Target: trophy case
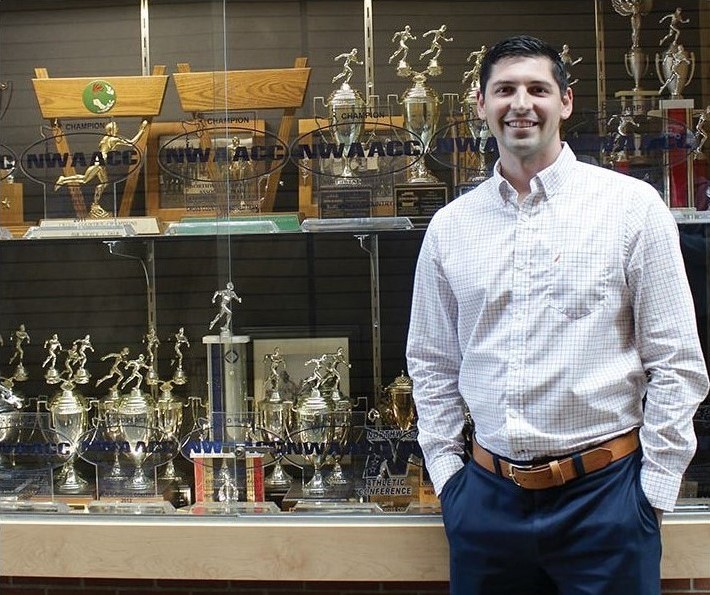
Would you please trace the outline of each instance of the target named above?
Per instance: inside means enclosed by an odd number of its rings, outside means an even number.
[[[262,561],[295,541],[318,549],[321,560],[344,542],[364,558],[377,551],[402,563],[392,573],[376,567],[367,571],[383,580],[445,580],[447,555],[438,506],[417,441],[416,414],[404,356],[414,267],[426,225],[435,211],[490,177],[497,156],[495,141],[477,112],[481,60],[490,46],[513,29],[524,28],[558,46],[575,93],[575,113],[562,132],[581,159],[649,180],[676,215],[704,350],[710,350],[707,292],[710,269],[706,129],[710,89],[701,65],[709,62],[710,5],[694,0],[679,8],[666,0],[584,0],[573,9],[549,2],[542,13],[529,2],[398,2],[391,0],[328,2],[122,0],[101,8],[73,2],[53,10],[38,2],[4,0],[0,20],[0,447],[0,525],[7,519],[55,519],[65,531],[118,518],[112,538],[122,541],[124,525],[148,517],[169,535],[171,523],[198,539],[207,524],[236,548],[265,541],[259,560],[242,550],[244,565],[210,571],[209,557],[223,555],[218,543],[206,543],[197,576],[269,579],[271,572],[330,581],[363,576],[351,559],[324,565],[313,555],[299,568],[278,569]],[[705,513],[710,495],[710,407],[703,403],[695,420],[700,446],[683,483],[679,514]],[[53,524],[38,536],[60,545],[64,534]],[[154,576],[145,552],[137,576]],[[189,570],[172,566],[160,576],[189,576]],[[9,572],[32,574],[16,556]],[[41,60],[23,48],[24,39],[41,50]],[[293,539],[285,521],[302,525]],[[683,552],[682,535],[670,547]],[[75,569],[86,556],[72,554]],[[137,549],[150,527],[135,538]]]

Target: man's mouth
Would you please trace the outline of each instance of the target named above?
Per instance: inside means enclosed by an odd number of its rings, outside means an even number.
[[[515,120],[506,122],[506,125],[513,128],[529,128],[537,125],[537,122],[532,121],[528,120]]]

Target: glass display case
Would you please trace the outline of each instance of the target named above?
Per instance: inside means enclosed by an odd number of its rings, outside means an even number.
[[[173,532],[214,531],[229,539],[265,530],[283,543],[288,532],[328,553],[346,528],[360,552],[390,547],[402,552],[388,568],[369,571],[388,580],[445,580],[446,552],[438,505],[416,439],[416,415],[404,355],[414,266],[426,224],[436,210],[486,179],[496,158],[495,142],[476,113],[477,70],[488,45],[522,27],[561,47],[575,95],[575,115],[563,133],[581,158],[649,180],[676,215],[703,347],[709,353],[706,116],[709,6],[697,0],[680,9],[664,1],[546,3],[541,10],[526,2],[401,2],[378,0],[337,2],[120,0],[95,6],[70,1],[49,9],[41,2],[4,0],[0,18],[0,405],[0,530],[24,553],[35,538],[103,539],[133,525],[135,542],[152,530],[169,540]],[[683,482],[676,526],[706,522],[710,492],[710,406],[703,403],[695,419],[700,446]],[[299,577],[337,580],[358,575],[345,560],[322,570],[308,564]],[[17,575],[31,572],[18,556],[6,561]],[[687,558],[680,531],[668,540]],[[413,541],[437,545],[419,552]],[[243,578],[268,576],[252,568]]]

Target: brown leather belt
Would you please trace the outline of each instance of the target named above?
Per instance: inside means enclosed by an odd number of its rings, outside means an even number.
[[[545,464],[537,465],[517,465],[504,460],[494,455],[473,441],[473,460],[482,467],[490,472],[509,479],[522,488],[533,490],[540,490],[563,485],[583,475],[597,471],[637,450],[639,446],[638,429],[634,430],[590,449],[571,456],[551,461]]]

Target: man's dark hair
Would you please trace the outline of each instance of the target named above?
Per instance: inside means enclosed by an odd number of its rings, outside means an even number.
[[[568,86],[566,68],[557,51],[548,44],[537,38],[525,35],[508,38],[497,43],[486,52],[482,62],[480,74],[480,91],[484,94],[494,65],[503,59],[513,57],[548,57],[552,63],[552,71],[561,93],[565,93]]]

